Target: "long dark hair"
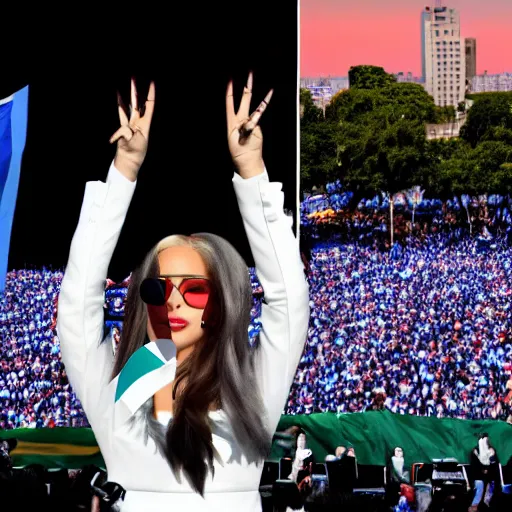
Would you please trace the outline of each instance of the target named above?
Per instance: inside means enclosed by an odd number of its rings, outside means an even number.
[[[206,339],[195,347],[191,355],[178,366],[173,388],[175,398],[173,420],[168,427],[165,437],[158,435],[153,427],[149,431],[176,475],[183,470],[194,490],[203,495],[208,467],[213,474],[214,449],[208,415],[211,406],[221,407],[228,417],[235,437],[249,463],[263,461],[270,451],[272,436],[265,423],[266,414],[255,373],[254,356],[259,347],[250,348],[248,333],[252,303],[251,285],[247,267],[243,259],[231,244],[219,236],[203,232],[190,237],[176,235],[165,238],[150,251],[138,269],[133,272],[126,300],[124,324],[113,370],[112,378],[118,375],[132,354],[147,342],[147,309],[139,294],[140,283],[147,277],[155,277],[159,274],[158,253],[167,248],[179,245],[186,245],[195,249],[202,257],[216,293],[216,311],[219,316],[215,330],[205,329]]]

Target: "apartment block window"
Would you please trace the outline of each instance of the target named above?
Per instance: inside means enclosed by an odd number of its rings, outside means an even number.
[[[437,29],[435,32],[436,37],[439,37],[440,33],[439,29],[438,31]]]
[[[457,74],[456,77],[457,80],[460,80],[460,74]]]
[[[458,66],[456,69],[457,72],[460,72],[460,68]]]
[[[444,35],[449,35],[449,30],[444,30]]]

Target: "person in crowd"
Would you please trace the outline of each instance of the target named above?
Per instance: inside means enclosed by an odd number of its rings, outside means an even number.
[[[326,456],[325,460],[326,462],[331,461],[340,460],[344,457],[355,457],[355,448],[351,445],[347,446],[341,445],[336,447],[334,455],[330,454]]]
[[[489,508],[495,491],[500,484],[499,469],[499,463],[496,452],[490,443],[489,438],[487,433],[481,433],[478,444],[471,452],[471,466],[474,478],[474,497],[468,512],[476,512],[480,504],[483,503]]]
[[[386,493],[388,498],[389,504],[393,506],[397,505],[401,494],[408,489],[413,491],[413,488],[411,487],[410,474],[405,468],[405,461],[403,447],[395,447],[387,465],[387,477],[388,477]]]
[[[313,462],[313,455],[312,450],[307,447],[306,434],[301,430],[297,437],[297,445],[290,475],[287,478],[297,483],[298,485],[302,483],[305,478],[311,475],[311,470],[310,466]]]

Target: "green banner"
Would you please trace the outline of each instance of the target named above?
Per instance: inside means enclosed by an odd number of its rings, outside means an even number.
[[[395,447],[400,445],[404,450],[406,466],[419,461],[426,463],[438,458],[455,457],[460,463],[469,463],[471,450],[477,445],[478,435],[483,432],[487,432],[491,443],[496,449],[500,461],[505,465],[512,456],[512,425],[502,421],[492,420],[473,421],[447,418],[423,417],[408,415],[398,415],[385,410],[362,413],[350,413],[337,415],[333,413],[324,413],[307,415],[283,416],[278,426],[278,432],[293,426],[299,426],[306,432],[308,447],[312,450],[316,460],[322,462],[327,454],[333,454],[336,446],[350,444],[354,446],[359,464],[385,465]],[[280,455],[280,449],[274,444],[271,456],[277,460]]]
[[[32,429],[25,428],[21,429],[0,431],[0,439],[7,438],[16,438],[18,442],[16,449],[11,452],[14,467],[21,467],[31,464],[40,464],[52,468],[58,468],[77,469],[92,464],[105,469],[105,465],[94,435],[90,428],[50,428]]]
[[[404,449],[407,466],[415,462],[430,462],[433,458],[455,457],[459,462],[468,463],[470,452],[477,443],[480,432],[487,432],[501,462],[505,465],[512,456],[512,426],[502,421],[492,420],[477,421],[397,415],[387,411],[352,413],[339,415],[328,413],[305,415],[283,416],[278,427],[279,432],[295,425],[306,431],[308,445],[312,450],[317,461],[323,461],[326,455],[334,453],[336,445],[354,445],[359,464],[385,465],[394,447],[400,446]],[[0,431],[0,438],[16,437],[19,445],[12,453],[14,465],[18,467],[38,462],[48,467],[80,468],[90,463],[104,468],[104,462],[92,431],[85,428],[54,428],[50,429],[23,429]],[[278,445],[274,444],[271,455],[271,459],[278,460],[282,453]]]

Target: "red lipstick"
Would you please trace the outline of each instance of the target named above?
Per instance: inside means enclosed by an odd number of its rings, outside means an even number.
[[[177,317],[173,317],[169,316],[169,322],[171,329],[172,332],[177,332],[183,329],[187,326],[189,322],[184,319]]]

